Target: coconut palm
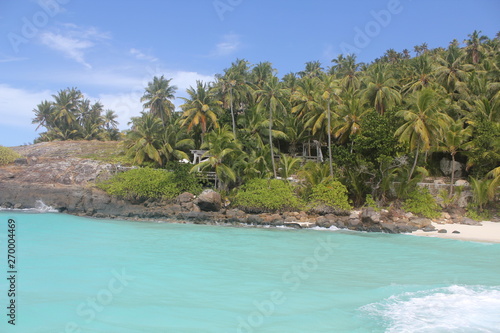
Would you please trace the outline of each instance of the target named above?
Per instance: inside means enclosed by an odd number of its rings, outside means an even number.
[[[405,123],[395,131],[395,135],[402,142],[407,144],[410,151],[414,152],[415,156],[413,165],[407,179],[411,179],[417,163],[419,153],[422,151],[429,151],[431,147],[431,142],[435,142],[439,138],[440,130],[452,122],[452,119],[444,112],[445,102],[436,92],[431,89],[427,88],[413,94],[410,99],[408,110],[401,110],[396,113],[396,116],[403,118]]]
[[[203,142],[205,134],[209,128],[218,128],[218,120],[217,115],[221,110],[222,102],[216,100],[213,93],[211,93],[209,86],[201,81],[196,81],[196,88],[191,87],[187,89],[188,98],[181,98],[186,102],[181,107],[184,112],[182,116],[183,119],[180,124],[187,127],[188,132],[192,130],[195,126],[201,128],[202,138],[202,142]]]
[[[206,134],[206,140],[200,148],[208,149],[207,153],[201,158],[206,157],[206,160],[203,161],[194,166],[191,170],[192,171],[214,170],[218,177],[221,181],[223,186],[226,187],[231,183],[236,181],[236,173],[232,166],[232,160],[236,159],[237,156],[242,153],[242,149],[241,144],[236,141],[232,132],[226,125],[213,130]]]
[[[434,72],[434,76],[436,77],[436,81],[444,87],[449,94],[453,95],[458,100],[467,90],[466,83],[469,71],[473,70],[473,66],[468,64],[464,64],[465,53],[457,46],[451,43],[444,57],[438,56],[436,59],[436,66]]]
[[[401,102],[401,96],[397,89],[398,81],[390,75],[388,71],[388,66],[379,63],[374,65],[364,78],[364,80],[366,87],[363,91],[362,95],[365,100],[367,100],[370,105],[374,107],[379,114],[383,115],[387,109]]]
[[[169,123],[164,129],[161,138],[161,147],[159,150],[160,154],[164,157],[167,162],[171,161],[190,160],[186,150],[194,148],[194,140],[188,137],[185,131],[180,130],[178,123]]]
[[[468,35],[469,39],[467,39],[463,42],[467,45],[465,49],[467,54],[468,59],[474,64],[479,63],[484,55],[485,50],[482,44],[488,40],[487,36],[481,35],[481,31],[475,30],[473,33]]]
[[[50,129],[50,128],[53,124],[53,110],[54,106],[53,103],[46,100],[45,100],[38,104],[37,107],[32,111],[35,113],[35,117],[32,121],[33,124],[38,124],[36,130],[38,130],[40,126],[46,127],[46,128]]]
[[[335,64],[330,69],[330,74],[335,75],[335,77],[339,79],[343,87],[347,90],[353,91],[359,89],[361,84],[360,75],[360,67],[363,65],[360,63],[356,63],[356,55],[349,54],[345,57],[341,55],[331,61]]]
[[[83,96],[81,92],[75,88],[69,88],[64,90],[60,90],[56,95],[51,95],[54,99],[53,115],[53,119],[60,129],[64,130],[66,129],[62,127],[68,127],[73,126],[77,119],[77,112],[79,101]]]
[[[248,82],[249,63],[245,60],[237,59],[228,70],[226,68],[224,75],[216,75],[216,82],[214,86],[214,89],[223,102],[223,108],[229,108],[231,113],[232,125],[233,133],[236,138],[236,124],[237,124],[235,112],[235,107],[240,110],[250,103],[252,96],[252,90]]]
[[[298,72],[298,74],[301,78],[308,77],[319,77],[323,75],[324,74],[323,69],[320,62],[318,61],[311,61],[305,63],[305,69],[302,71]]]
[[[163,75],[160,77],[154,76],[152,81],[148,82],[148,85],[145,89],[144,95],[141,98],[141,102],[146,102],[142,105],[145,109],[149,109],[149,112],[158,117],[162,120],[164,125],[170,117],[175,108],[175,107],[171,100],[175,99],[175,93],[177,89],[176,85],[170,85],[171,79],[165,79]]]
[[[128,133],[128,137],[125,143],[129,153],[134,157],[134,162],[140,164],[149,160],[156,162],[158,165],[163,166],[163,161],[161,155],[162,143],[161,139],[163,130],[163,124],[161,119],[150,113],[144,113],[142,116],[133,120],[133,129]]]
[[[363,118],[371,109],[366,107],[363,100],[359,98],[359,94],[352,94],[344,99],[343,103],[338,107],[337,116],[338,114],[334,127],[334,137],[342,144],[346,143],[351,138],[351,152],[352,154],[354,140],[350,137],[361,133],[361,122]]]
[[[269,141],[273,171],[273,174],[276,179],[277,176],[274,158],[273,139],[272,133],[273,127],[273,115],[279,112],[286,112],[286,108],[285,104],[288,99],[290,94],[290,90],[286,88],[283,88],[277,77],[273,76],[270,79],[262,83],[262,87],[254,92],[256,97],[257,105],[257,112],[267,112],[269,116],[269,122],[268,126],[269,136]]]
[[[455,169],[455,158],[457,153],[465,149],[467,143],[469,139],[472,134],[472,128],[468,127],[464,128],[464,124],[462,120],[457,120],[452,122],[448,127],[444,128],[439,141],[438,144],[437,150],[449,153],[452,159],[452,165],[450,186],[449,197],[451,198],[453,194],[454,177]]]

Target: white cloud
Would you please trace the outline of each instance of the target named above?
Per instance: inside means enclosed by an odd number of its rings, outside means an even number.
[[[85,56],[84,50],[89,48],[95,45],[91,42],[86,40],[81,40],[74,38],[67,37],[57,34],[50,32],[42,33],[40,37],[43,44],[51,48],[61,52],[66,56],[82,64],[88,68],[93,67],[85,61]]]
[[[154,57],[155,56],[148,55],[144,53],[137,49],[133,48],[128,51],[136,58],[140,60],[144,60],[152,62],[154,62],[158,61],[158,58]]]
[[[5,84],[0,84],[0,124],[10,126],[23,126],[36,128],[36,125],[31,125],[31,122],[34,117],[33,109],[35,109],[38,104],[44,100],[50,100],[52,94],[49,90],[35,91],[29,91],[12,87]]]
[[[214,51],[212,51],[211,56],[227,56],[232,54],[238,50],[241,47],[240,36],[236,34],[232,33],[223,36],[222,41],[217,44]]]
[[[98,31],[95,27],[83,28],[71,23],[65,23],[60,25],[65,28],[63,30],[59,29],[55,32],[50,31],[41,33],[40,36],[40,40],[42,44],[62,53],[67,57],[74,60],[88,68],[93,68],[85,59],[85,52],[96,45],[96,43],[102,42],[103,40],[111,38],[110,34]]]

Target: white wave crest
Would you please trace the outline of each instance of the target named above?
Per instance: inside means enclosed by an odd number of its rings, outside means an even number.
[[[386,332],[396,332],[401,333],[414,332],[497,332],[500,325],[500,287],[472,286],[466,286],[452,285],[452,286],[425,291],[404,293],[396,296],[392,296],[384,301],[363,306],[361,310],[383,321],[387,328]]]
[[[11,208],[1,208],[0,206],[0,212],[1,210],[8,211],[23,211],[27,212],[44,213],[55,213],[59,212],[58,210],[52,207],[47,205],[41,200],[37,200],[34,208],[17,209]]]

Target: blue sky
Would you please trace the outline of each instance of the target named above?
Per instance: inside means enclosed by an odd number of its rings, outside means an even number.
[[[281,77],[287,73],[301,71],[306,61],[320,60],[326,69],[338,54],[353,50],[360,61],[369,62],[382,55],[389,48],[401,51],[426,42],[430,48],[445,46],[455,38],[461,42],[474,30],[479,30],[492,39],[500,29],[500,0],[453,1],[405,0],[340,1],[316,0],[303,1],[235,0],[145,0],[141,1],[123,0],[0,0],[0,145],[9,146],[31,143],[38,135],[31,121],[36,105],[62,88],[77,87],[92,101],[100,100],[106,108],[115,110],[119,116],[120,128],[125,129],[130,118],[139,114],[142,109],[140,101],[144,88],[154,75],[166,75],[179,89],[176,96],[185,96],[185,89],[199,80],[209,81],[238,58],[243,58],[255,64],[261,61],[271,61]],[[176,99],[175,104],[182,105],[182,100]]]

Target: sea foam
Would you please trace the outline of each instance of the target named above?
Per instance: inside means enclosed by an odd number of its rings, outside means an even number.
[[[42,200],[37,200],[34,208],[17,209],[13,208],[4,208],[0,207],[0,211],[21,211],[39,213],[55,213],[59,212],[59,211],[51,206],[46,205]]]
[[[396,332],[400,333],[409,332],[497,332],[500,325],[500,287],[468,286],[453,285],[448,287],[416,292],[408,292],[390,297],[384,301],[363,306],[361,310],[383,322],[387,327],[386,332]]]

